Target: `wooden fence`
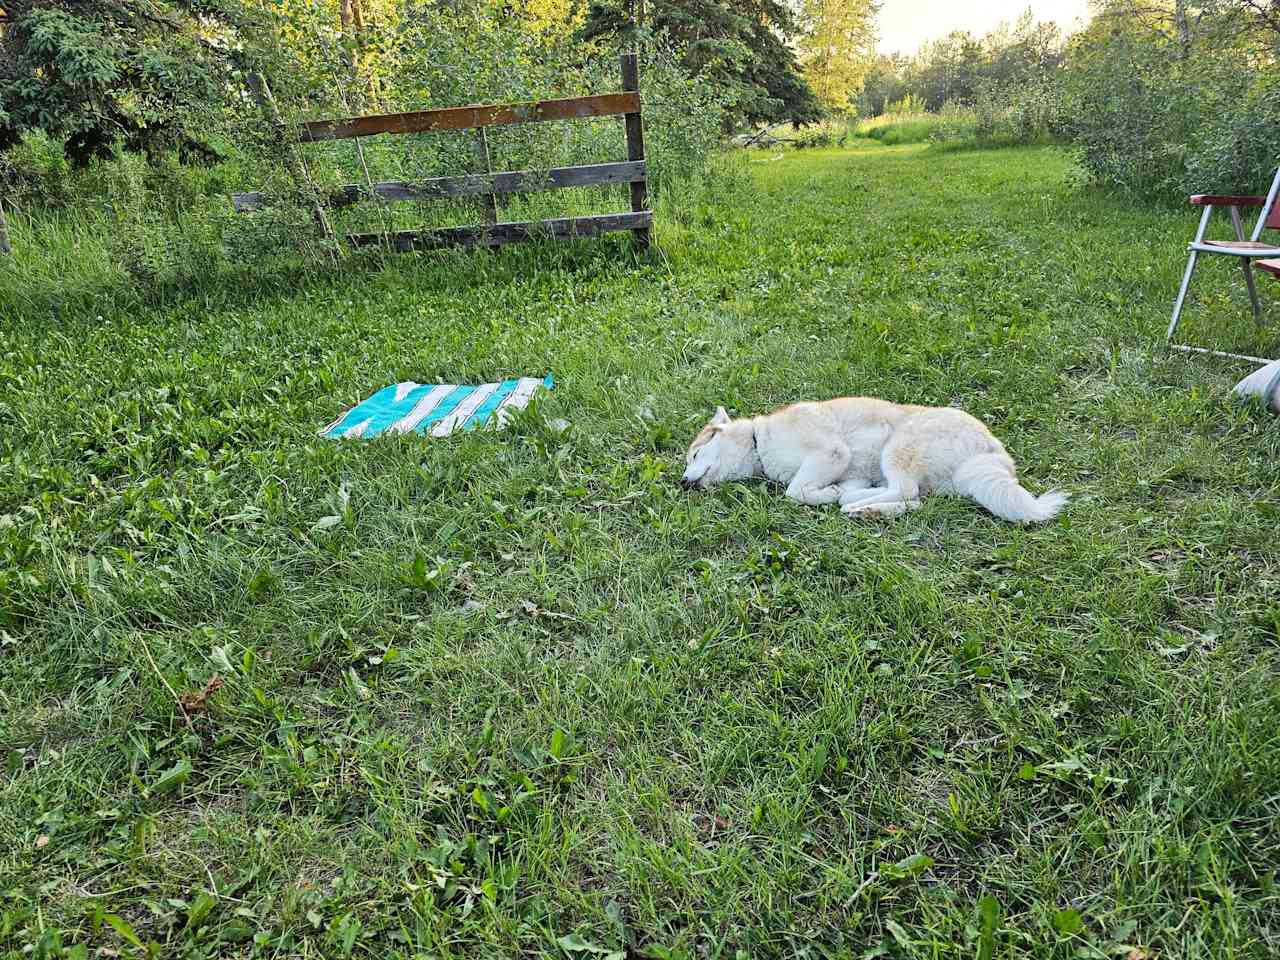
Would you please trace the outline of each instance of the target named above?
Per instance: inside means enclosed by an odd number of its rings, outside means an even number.
[[[495,246],[545,238],[563,239],[630,230],[642,249],[649,244],[653,213],[647,209],[647,181],[637,55],[624,53],[620,58],[622,91],[570,98],[522,103],[457,107],[414,112],[311,121],[288,133],[273,99],[260,77],[255,87],[261,104],[287,151],[290,169],[299,186],[317,198],[312,211],[327,240],[335,239],[324,210],[352,205],[365,200],[422,201],[478,196],[486,198],[484,223],[446,228],[351,234],[345,238],[354,246],[385,244],[397,252],[455,246]],[[476,129],[478,136],[477,153],[487,172],[414,181],[384,181],[342,185],[325,195],[317,195],[297,145],[383,135]],[[515,171],[490,172],[486,127],[561,120],[579,120],[616,115],[624,117],[627,161],[621,162]],[[533,221],[499,222],[497,196],[564,188],[629,183],[631,211]],[[269,202],[261,192],[232,195],[237,213],[257,210]]]

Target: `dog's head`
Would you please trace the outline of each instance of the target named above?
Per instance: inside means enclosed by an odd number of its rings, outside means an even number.
[[[754,448],[754,433],[750,421],[732,421],[723,407],[718,407],[715,414],[693,441],[686,454],[686,468],[681,479],[681,485],[686,489],[704,489],[712,485],[755,476],[757,460]]]

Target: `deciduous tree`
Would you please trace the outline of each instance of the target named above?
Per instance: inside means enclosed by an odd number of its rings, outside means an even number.
[[[874,0],[803,0],[802,13],[804,32],[798,42],[799,57],[805,76],[816,95],[830,109],[841,112],[848,111],[860,92],[874,58],[875,20],[880,5]]]

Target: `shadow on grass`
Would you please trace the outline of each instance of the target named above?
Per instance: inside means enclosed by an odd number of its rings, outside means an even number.
[[[0,313],[10,325],[62,325],[122,318],[145,311],[173,314],[192,309],[206,314],[287,300],[318,291],[352,291],[384,285],[414,284],[439,292],[460,291],[488,284],[507,284],[548,272],[576,274],[583,282],[608,275],[620,267],[655,266],[662,261],[658,250],[641,251],[629,237],[612,237],[534,243],[494,249],[464,248],[416,253],[393,253],[377,248],[348,253],[336,266],[325,262],[323,252],[317,260],[271,255],[250,263],[218,262],[202,273],[186,265],[176,275],[152,279],[137,279],[119,266],[99,262],[80,272],[58,269],[58,262],[39,255],[24,261],[27,252],[20,243],[11,262],[0,264]]]

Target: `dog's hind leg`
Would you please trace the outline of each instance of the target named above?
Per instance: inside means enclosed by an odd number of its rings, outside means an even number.
[[[866,477],[851,477],[840,481],[837,485],[839,489],[839,495],[838,502],[843,506],[864,496],[873,490],[873,483]]]
[[[869,490],[842,503],[842,512],[852,516],[867,516],[874,515],[890,517],[897,516],[920,507],[920,477],[923,472],[918,456],[910,445],[903,444],[896,446],[887,446],[882,456],[882,466],[887,486]]]
[[[920,508],[922,502],[918,499],[900,499],[888,501],[882,501],[874,500],[857,502],[843,506],[841,511],[852,517],[866,517],[871,516],[894,517],[899,516],[907,512]]]
[[[851,516],[897,516],[920,507],[919,490],[918,484],[912,478],[903,478],[907,481],[898,486],[894,484],[893,478],[889,478],[889,486],[882,488],[873,488],[862,492],[861,496],[842,503],[841,510]]]
[[[841,482],[849,466],[850,452],[844,445],[834,444],[821,450],[810,453],[802,463],[785,490],[787,496],[800,502],[811,505],[831,504],[839,502],[841,495]]]

